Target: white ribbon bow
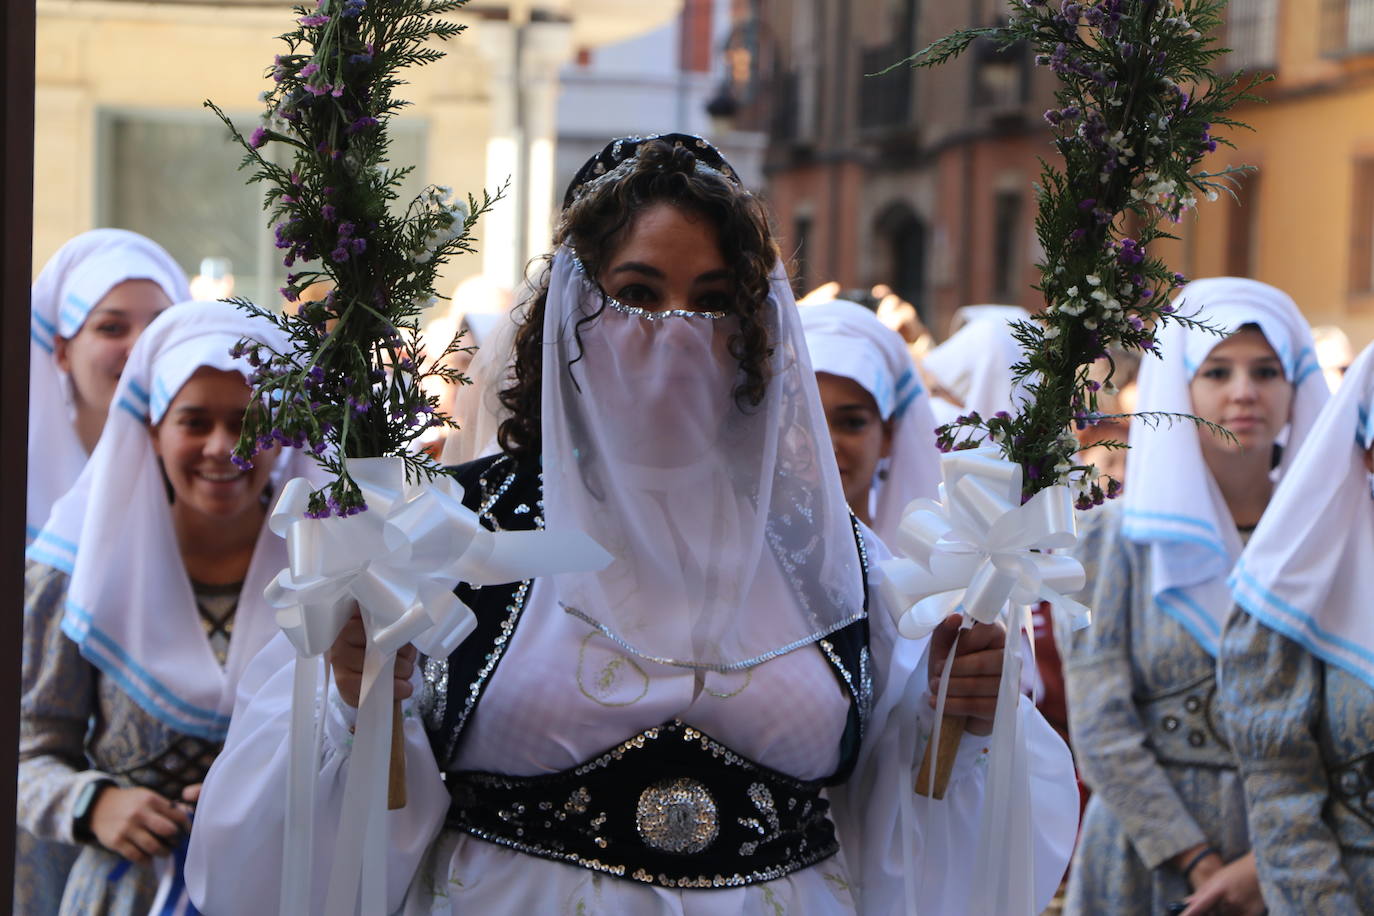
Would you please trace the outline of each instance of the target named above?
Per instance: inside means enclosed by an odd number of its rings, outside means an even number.
[[[312,484],[300,477],[285,486],[269,521],[273,530],[287,540],[290,565],[268,585],[264,595],[298,654],[293,693],[282,914],[309,913],[316,774],[322,718],[315,711],[321,664],[312,661],[331,647],[356,604],[363,615],[368,639],[351,762],[344,794],[338,842],[325,913],[385,912],[386,809],[385,805],[393,704],[385,687],[396,653],[409,642],[430,657],[447,657],[476,626],[475,615],[452,593],[455,584],[496,585],[560,573],[604,569],[612,557],[583,531],[492,532],[481,526],[477,515],[462,504],[460,487],[448,476],[424,483],[407,483],[402,458],[351,459],[348,470],[360,487],[369,510],[351,517],[315,519],[305,516]]]
[[[987,624],[998,618],[1008,602],[1023,606],[1045,599],[1072,617],[1075,630],[1089,624],[1089,609],[1064,595],[1082,588],[1086,579],[1082,565],[1074,557],[1049,555],[1043,551],[1071,547],[1077,539],[1070,492],[1065,486],[1049,487],[1021,505],[1022,473],[1019,465],[1001,458],[995,448],[986,447],[943,455],[940,500],[918,499],[907,506],[891,546],[896,557],[881,564],[882,591],[902,636],[915,639],[929,634],[950,612],[961,611],[967,618]]]

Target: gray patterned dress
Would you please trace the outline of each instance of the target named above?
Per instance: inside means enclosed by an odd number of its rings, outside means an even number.
[[[1232,712],[1226,716],[1249,803],[1249,821],[1264,898],[1272,916],[1374,913],[1374,688],[1339,667],[1330,666],[1237,607],[1228,622],[1221,645],[1222,706]]]
[[[1070,634],[1060,625],[1057,635],[1063,656],[1072,744],[1083,779],[1092,790],[1070,874],[1064,913],[1158,916],[1190,892],[1187,882],[1168,860],[1197,844],[1210,843],[1230,862],[1249,849],[1241,782],[1215,713],[1215,660],[1173,619],[1155,607],[1151,595],[1148,548],[1122,538],[1120,505],[1109,505],[1082,517],[1078,554],[1089,575],[1086,602],[1094,613],[1091,626]]]
[[[120,786],[145,786],[175,800],[185,786],[201,782],[220,745],[178,733],[146,713],[126,692],[86,661],[60,627],[68,580],[66,573],[31,561],[26,568],[26,586],[17,814],[19,827],[49,847],[51,843],[74,844],[72,811],[83,786],[98,779],[114,779]],[[152,906],[158,883],[153,866],[131,864],[98,844],[83,844],[72,866],[60,905],[32,894],[16,904],[16,912],[44,916],[144,916]],[[195,587],[209,639],[222,661],[239,589]],[[31,849],[16,860],[16,887],[39,889],[47,861],[41,849]]]

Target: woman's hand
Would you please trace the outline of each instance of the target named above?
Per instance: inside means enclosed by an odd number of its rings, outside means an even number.
[[[944,711],[946,715],[968,716],[967,732],[977,735],[991,734],[1000,684],[1006,633],[1002,623],[986,624],[977,623],[960,635],[963,618],[956,614],[948,617],[933,631],[929,650],[931,707],[935,707],[944,663],[956,636],[959,640],[951,671]]]
[[[360,612],[356,610],[343,628],[328,654],[337,688],[344,702],[355,709],[359,704],[367,639]],[[413,689],[410,680],[413,673],[417,651],[413,645],[408,644],[397,653],[393,682],[396,700],[403,700],[411,696]]]
[[[135,863],[144,863],[154,856],[169,854],[176,846],[180,835],[190,831],[191,825],[187,813],[177,804],[148,789],[139,787],[125,788],[111,786],[104,789],[96,800],[90,823],[91,831],[104,847]]]
[[[1261,893],[1254,854],[1251,852],[1232,862],[1213,869],[1206,877],[1193,881],[1194,893],[1185,900],[1190,904],[1182,916],[1262,916],[1266,909]],[[1188,877],[1193,880],[1206,862],[1205,859]]]

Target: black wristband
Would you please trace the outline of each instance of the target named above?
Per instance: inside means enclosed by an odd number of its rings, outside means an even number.
[[[1190,874],[1203,859],[1210,855],[1215,854],[1219,855],[1218,851],[1215,847],[1208,845],[1196,853],[1194,855],[1181,870],[1182,875],[1186,880]]]
[[[90,823],[98,797],[106,789],[118,785],[113,779],[103,778],[94,780],[86,785],[78,797],[73,814],[73,836],[79,842],[94,842],[95,838],[90,828]]]

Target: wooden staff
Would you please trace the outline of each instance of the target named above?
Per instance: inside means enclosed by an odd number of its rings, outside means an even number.
[[[967,717],[962,715],[944,714],[941,722],[938,749],[933,741],[927,743],[921,766],[915,781],[915,791],[918,795],[931,797],[937,800],[943,799],[949,784],[958,749],[967,724]],[[933,789],[930,784],[930,772],[933,748],[934,752],[935,779]]]
[[[407,805],[405,748],[404,744],[401,700],[395,699],[393,710],[393,723],[391,741],[388,792],[388,810],[399,810]]]

